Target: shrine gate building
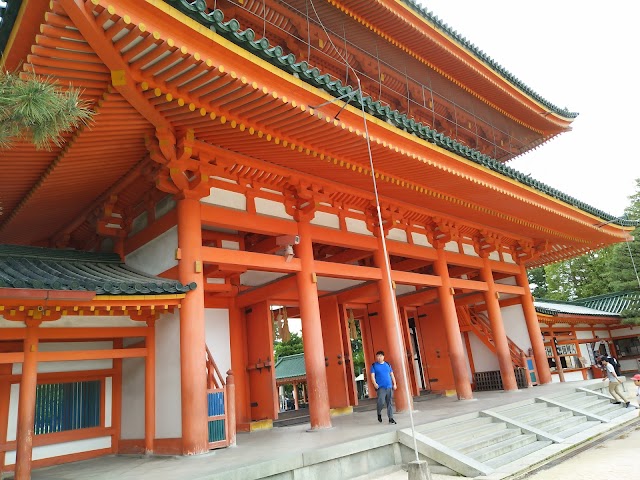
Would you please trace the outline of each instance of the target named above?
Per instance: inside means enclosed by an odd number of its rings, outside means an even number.
[[[28,479],[30,468],[121,452],[196,454],[233,443],[235,432],[269,427],[278,414],[272,311],[284,306],[301,319],[311,429],[330,428],[332,414],[346,414],[358,403],[350,333],[355,321],[361,334],[366,366],[374,361],[375,350],[384,350],[398,377],[397,408],[405,411],[423,390],[471,399],[477,373],[495,371],[503,390],[552,381],[542,336],[525,269],[583,254],[629,238],[635,224],[608,215],[509,167],[508,161],[568,131],[577,114],[553,105],[439,19],[410,0],[145,0],[7,0],[0,29],[3,68],[55,78],[63,88],[71,83],[97,111],[93,123],[66,134],[64,146],[41,150],[22,140],[0,153],[0,469]],[[378,217],[370,155],[380,198]]]

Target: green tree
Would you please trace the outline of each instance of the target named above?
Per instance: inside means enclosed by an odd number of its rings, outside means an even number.
[[[72,88],[61,89],[52,78],[41,78],[34,75],[20,76],[14,73],[0,71],[0,148],[10,148],[14,140],[25,139],[31,141],[40,149],[48,149],[53,144],[59,146],[64,142],[63,134],[91,121],[93,114],[88,105],[80,96],[80,90]]]
[[[547,298],[548,293],[548,289],[545,271],[545,267],[538,267],[528,271],[528,280],[530,284],[532,295],[537,298]]]
[[[303,341],[301,336],[294,332],[291,335],[289,340],[285,342],[281,341],[277,341],[274,346],[274,359],[276,362],[280,358],[297,354],[304,353]]]
[[[612,291],[616,292],[638,290],[640,286],[638,278],[638,269],[640,269],[640,234],[636,230],[633,241],[621,243],[614,246],[609,267],[609,272],[611,287]],[[625,215],[628,220],[640,220],[640,178],[636,180],[636,192],[630,196],[630,204],[625,210]]]
[[[596,252],[591,252],[579,257],[549,265],[544,267],[544,277],[546,281],[546,298],[557,300],[570,300],[609,293],[611,292],[609,265],[612,255],[612,248],[606,248]]]

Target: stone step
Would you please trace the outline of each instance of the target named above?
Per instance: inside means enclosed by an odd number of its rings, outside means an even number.
[[[579,424],[572,428],[566,429],[556,433],[561,438],[565,439],[582,432],[596,426],[602,423],[598,421],[586,421]]]
[[[544,431],[549,431],[548,429],[553,427],[557,425],[570,420],[574,416],[573,412],[569,411],[560,411],[553,416],[540,420],[532,422],[529,422],[529,425]]]
[[[470,419],[453,422],[443,422],[441,421],[420,426],[416,429],[421,433],[434,438],[440,433],[444,432],[445,434],[455,432],[464,431],[478,427],[492,422],[494,418],[490,417],[479,416]]]
[[[596,408],[602,405],[608,401],[606,399],[602,399],[598,397],[587,397],[586,399],[573,402],[570,406],[580,410],[591,411],[592,408]]]
[[[535,441],[529,444],[494,458],[485,462],[485,465],[495,469],[521,459],[546,447],[552,444],[554,442],[544,440],[546,441]]]
[[[552,406],[554,407],[548,407],[544,409],[540,409],[536,410],[531,413],[527,414],[523,414],[516,416],[510,416],[508,417],[530,425],[537,421],[555,417],[560,411],[560,407]]]
[[[537,436],[534,434],[522,434],[520,435],[494,444],[468,453],[467,455],[476,460],[482,463],[486,463],[493,458],[501,456],[530,444],[537,440]]]
[[[469,430],[455,431],[445,435],[444,431],[437,436],[429,434],[425,434],[435,440],[446,445],[471,438],[476,438],[499,432],[507,429],[507,423],[495,421],[494,422],[479,426]]]
[[[598,406],[593,408],[588,412],[596,415],[603,416],[613,411],[618,411],[621,407],[621,405],[617,405],[607,401]]]
[[[582,424],[587,422],[587,417],[580,415],[576,415],[564,421],[565,422],[560,422],[551,427],[546,430],[549,433],[555,434],[559,434],[564,431],[569,429],[574,428]]]
[[[543,410],[548,407],[548,404],[544,402],[536,402],[528,405],[520,406],[512,409],[504,410],[498,410],[498,413],[504,416],[511,418],[517,418],[522,415],[531,414]]]
[[[499,431],[487,435],[470,437],[468,436],[454,443],[446,444],[457,451],[467,454],[467,453],[481,449],[518,436],[522,434],[521,428],[506,428]]]
[[[630,408],[627,409],[624,404],[620,405],[615,405],[619,408],[601,415],[605,418],[609,420],[620,416],[630,412],[634,410]]]
[[[557,396],[549,397],[553,400],[564,404],[571,405],[575,401],[587,397],[587,394],[584,392],[573,392],[568,394],[566,393]]]

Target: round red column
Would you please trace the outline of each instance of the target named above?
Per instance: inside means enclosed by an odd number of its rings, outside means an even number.
[[[451,290],[451,286],[445,251],[441,248],[437,248],[438,257],[433,266],[435,274],[441,278],[442,286],[438,287],[438,293],[445,329],[451,365],[458,398],[462,400],[468,400],[473,399],[472,391],[459,324],[455,303]]]
[[[521,265],[521,272],[516,275],[517,284],[524,289],[524,294],[521,298],[521,302],[528,332],[530,338],[538,375],[538,382],[541,384],[551,383],[551,375],[541,330],[530,290],[528,278],[524,265]]]
[[[16,457],[15,480],[29,480],[31,476],[32,448],[33,444],[35,413],[37,377],[37,357],[38,345],[37,326],[27,325],[24,343],[24,356],[19,393],[18,416],[16,439]]]
[[[498,293],[496,290],[492,271],[488,257],[486,255],[482,257],[483,263],[482,267],[480,271],[482,280],[487,284],[487,290],[484,296],[492,332],[493,340],[495,345],[500,368],[504,391],[512,391],[518,389],[511,357],[498,299]]]
[[[398,312],[395,294],[388,280],[390,271],[388,259],[384,254],[382,243],[382,239],[378,233],[378,249],[373,252],[374,263],[381,271],[382,279],[378,281],[378,288],[380,296],[381,314],[381,320],[389,351],[385,354],[393,368],[398,387],[394,394],[396,408],[398,412],[407,411],[411,405],[412,399],[408,394],[406,371],[404,367],[404,353],[405,347],[401,337]]]
[[[178,266],[179,281],[184,284],[195,282],[198,288],[187,293],[182,302],[180,313],[180,352],[181,374],[182,453],[188,455],[208,452],[208,438],[206,384],[204,308],[204,294],[201,255],[202,240],[200,203],[198,199],[185,198],[178,201],[177,207],[178,221],[178,245],[181,257]]]
[[[296,255],[301,260],[301,271],[296,274],[304,348],[304,356],[308,388],[310,422],[312,430],[331,427],[330,408],[321,323],[316,280],[314,269],[314,260],[310,227],[308,221],[299,221],[298,226],[300,242],[295,248]]]

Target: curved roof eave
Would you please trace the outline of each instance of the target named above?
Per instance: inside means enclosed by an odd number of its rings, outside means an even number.
[[[434,13],[429,11],[414,0],[399,0],[426,20],[431,23],[444,34],[466,49],[470,53],[487,66],[502,78],[534,100],[554,114],[568,120],[577,118],[578,113],[569,111],[567,108],[561,108],[547,100],[498,63],[482,50],[465,37],[461,35],[438,17]]]
[[[638,227],[640,222],[618,218],[583,202],[510,167],[489,156],[456,141],[410,118],[404,114],[368,97],[362,98],[362,102],[354,95],[349,102],[359,109],[363,106],[366,112],[398,128],[436,145],[524,185],[603,220],[604,222],[624,227]],[[224,14],[221,10],[205,13],[205,6],[197,2],[192,4],[186,0],[163,0],[168,4],[173,6],[185,15],[260,58],[307,83],[323,90],[335,97],[347,98],[355,89],[349,85],[344,86],[340,80],[334,80],[327,74],[322,74],[317,67],[312,67],[306,62],[298,62],[293,54],[284,55],[283,49],[278,46],[271,46],[267,38],[256,39],[256,34],[251,28],[241,30],[239,22],[234,18],[224,22]]]

